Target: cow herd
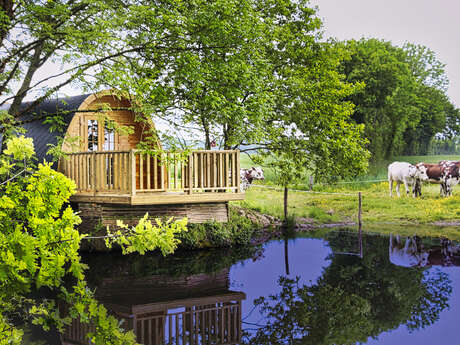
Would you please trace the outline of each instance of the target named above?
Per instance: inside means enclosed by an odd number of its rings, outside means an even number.
[[[420,163],[414,165],[406,162],[393,162],[388,167],[388,171],[389,193],[391,198],[393,191],[393,185],[395,182],[397,196],[400,197],[400,185],[404,184],[406,195],[412,194],[414,197],[421,196],[422,192],[422,182],[440,184],[440,192],[441,196],[448,196],[452,195],[452,190],[454,186],[460,182],[460,161],[442,161],[436,164]],[[259,167],[251,167],[250,169],[240,169],[240,192],[243,192],[249,188],[254,180],[264,180],[264,171]]]
[[[434,183],[440,185],[440,192],[441,196],[448,196],[452,195],[452,190],[455,185],[459,183],[460,179],[459,173],[460,169],[460,162],[450,161],[442,161],[436,164],[420,163],[413,165],[406,162],[393,162],[388,167],[388,175],[390,198],[392,195],[393,183],[396,183],[396,192],[399,198],[400,194],[400,185],[404,184],[407,196],[411,192],[414,197],[421,196],[421,192],[422,182]]]

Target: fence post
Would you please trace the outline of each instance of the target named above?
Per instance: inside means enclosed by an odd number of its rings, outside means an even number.
[[[358,231],[359,249],[359,254],[361,258],[363,257],[362,238],[362,194],[360,191],[358,194],[358,204],[359,202],[358,209]]]
[[[309,180],[309,190],[311,191],[313,190],[313,186],[314,180],[313,175],[310,175]]]
[[[360,191],[358,194],[358,221],[359,229],[361,232],[362,220],[361,222],[362,216],[362,194]]]

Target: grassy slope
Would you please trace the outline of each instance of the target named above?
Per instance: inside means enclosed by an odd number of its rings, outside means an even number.
[[[318,223],[328,223],[344,221],[356,221],[358,204],[357,191],[363,191],[363,223],[369,228],[378,229],[384,224],[387,229],[390,225],[403,226],[401,230],[405,229],[412,234],[411,225],[417,225],[418,234],[422,231],[421,224],[428,224],[439,221],[447,222],[452,221],[460,221],[460,184],[454,188],[454,196],[447,198],[439,197],[439,185],[423,185],[423,198],[401,197],[389,197],[387,182],[371,183],[341,184],[326,186],[315,186],[315,191],[338,193],[342,194],[321,194],[290,191],[289,196],[289,212],[296,217],[314,218]],[[283,194],[281,190],[252,187],[246,193],[246,200],[239,203],[243,206],[279,217],[283,215]],[[415,157],[398,157],[393,160],[406,161],[414,163],[421,161],[428,162],[437,162],[444,159],[455,160],[460,160],[460,156],[431,156]],[[386,179],[386,167],[389,162],[384,162],[370,168],[373,173],[356,179],[358,181],[363,181],[375,179]],[[439,230],[442,234],[460,238],[460,227],[455,228],[443,228]],[[426,229],[432,236],[435,230],[432,226]],[[250,162],[243,160],[242,166],[251,166]],[[401,195],[405,194],[404,186],[401,186]],[[266,180],[270,181],[270,174],[266,174]]]

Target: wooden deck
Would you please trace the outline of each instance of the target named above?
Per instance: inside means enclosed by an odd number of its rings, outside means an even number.
[[[77,188],[76,194],[72,196],[71,201],[137,205],[154,205],[223,202],[244,199],[244,193],[240,193],[240,181],[239,177],[240,163],[239,150],[224,150],[220,151],[204,150],[188,152],[171,152],[159,151],[147,153],[135,150],[129,151],[102,151],[71,153],[60,160],[58,170],[75,181]]]

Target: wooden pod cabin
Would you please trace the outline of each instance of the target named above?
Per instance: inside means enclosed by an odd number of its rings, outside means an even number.
[[[118,96],[110,91],[103,91],[98,93],[47,101],[27,114],[26,118],[44,118],[48,115],[60,115],[62,120],[60,131],[50,132],[51,124],[41,121],[31,121],[24,124],[28,136],[33,137],[37,155],[40,161],[47,157],[48,144],[59,145],[68,154],[59,160],[56,169],[75,181],[78,190],[71,200],[81,212],[82,218],[92,220],[100,225],[114,225],[117,218],[134,222],[147,212],[153,217],[164,216],[188,217],[190,222],[201,222],[212,219],[219,221],[228,221],[228,202],[232,200],[243,200],[244,194],[239,191],[239,150],[197,150],[186,153],[163,150],[160,141],[151,139],[155,129],[152,120],[132,111],[130,99]],[[150,144],[147,150],[141,151],[136,149],[139,143],[147,140]],[[65,138],[61,145],[58,140],[60,136]],[[86,224],[91,228],[94,224]]]

